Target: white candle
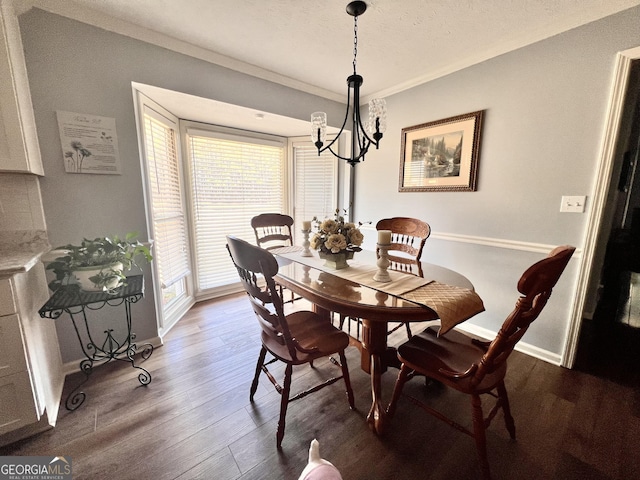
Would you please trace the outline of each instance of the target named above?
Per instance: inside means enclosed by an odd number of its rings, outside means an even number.
[[[378,233],[378,243],[383,245],[387,245],[391,243],[391,241],[392,231],[388,230],[379,230]]]
[[[302,224],[302,229],[303,231],[307,231],[311,230],[311,221],[303,221]]]

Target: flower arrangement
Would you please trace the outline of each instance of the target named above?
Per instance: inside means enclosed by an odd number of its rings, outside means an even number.
[[[321,254],[325,254],[362,251],[361,246],[364,238],[359,228],[362,224],[357,224],[350,222],[345,222],[344,215],[340,215],[340,209],[335,210],[334,218],[329,218],[321,221],[314,217],[313,220],[317,229],[310,241],[311,248],[318,250]]]

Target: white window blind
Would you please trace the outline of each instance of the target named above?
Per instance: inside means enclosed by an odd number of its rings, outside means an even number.
[[[184,208],[181,189],[180,172],[176,142],[176,131],[172,122],[150,108],[145,107],[144,119],[146,151],[153,219],[154,252],[162,288],[165,289],[189,274],[189,265]]]
[[[226,235],[232,234],[255,244],[255,238],[250,223],[252,217],[263,212],[284,212],[284,144],[280,141],[270,141],[188,129],[187,142],[190,156],[196,275],[199,291],[205,290],[237,282],[237,274],[226,249]]]
[[[337,159],[327,150],[319,155],[316,147],[310,142],[298,142],[293,144],[295,187],[295,203],[294,207],[295,217],[295,233],[302,230],[302,221],[311,220],[314,216],[321,220],[328,217],[332,217],[337,207]]]

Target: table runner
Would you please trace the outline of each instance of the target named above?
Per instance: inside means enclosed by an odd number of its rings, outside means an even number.
[[[428,278],[417,277],[413,275],[389,270],[392,281],[387,283],[377,282],[372,279],[378,267],[351,260],[348,268],[337,270],[325,267],[322,260],[315,256],[303,258],[300,254],[303,248],[296,246],[274,250],[273,253],[285,258],[366,286],[417,304],[427,306],[438,314],[441,323],[438,335],[443,335],[457,325],[485,310],[482,299],[472,290],[441,283]]]
[[[392,280],[391,282],[378,282],[372,279],[377,271],[376,266],[360,262],[355,258],[349,261],[349,267],[337,270],[329,267],[324,266],[324,260],[316,256],[306,257],[302,257],[300,254],[303,250],[292,250],[300,247],[286,247],[274,251],[275,254],[321,271],[326,272],[331,274],[394,296],[400,296],[404,293],[425,285],[433,281],[432,279],[419,277],[405,273],[389,270],[387,270]]]
[[[433,310],[439,315],[441,323],[438,336],[443,335],[460,323],[485,310],[482,299],[472,290],[440,283],[435,281],[429,284],[402,295],[404,299],[419,303],[426,305]]]

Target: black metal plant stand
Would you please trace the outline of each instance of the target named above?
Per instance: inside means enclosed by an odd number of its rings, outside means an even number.
[[[65,402],[66,408],[71,411],[75,410],[81,406],[87,395],[79,389],[85,384],[93,370],[93,366],[97,362],[107,363],[114,360],[130,362],[132,367],[141,371],[137,377],[141,385],[148,385],[152,379],[150,373],[145,369],[136,365],[134,357],[138,346],[133,342],[137,336],[132,332],[131,305],[137,302],[143,297],[144,289],[143,275],[136,275],[127,278],[126,284],[112,293],[98,292],[87,292],[71,287],[63,287],[57,290],[39,311],[41,318],[59,319],[63,312],[67,312],[71,319],[85,357],[80,363],[80,369],[85,375],[84,379],[68,396]],[[124,303],[127,326],[127,336],[121,343],[113,336],[113,329],[104,330],[105,337],[101,345],[95,342],[90,330],[86,314],[87,310],[99,310],[106,305],[113,306],[118,306]],[[141,358],[147,360],[153,352],[153,346],[149,343],[142,345]]]

